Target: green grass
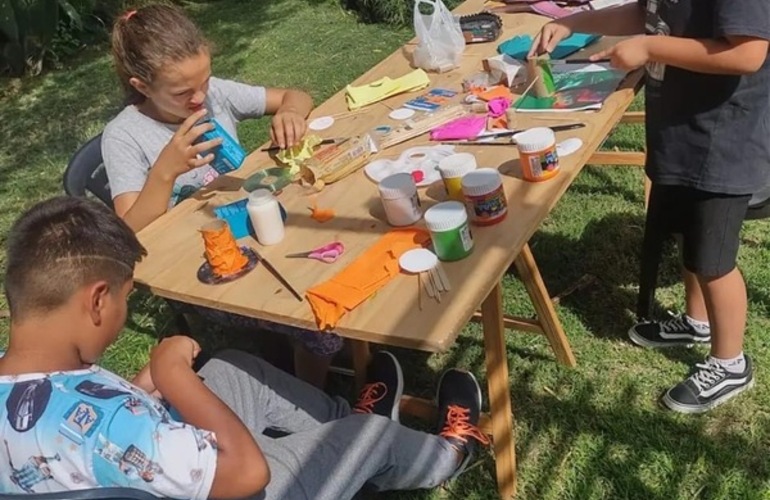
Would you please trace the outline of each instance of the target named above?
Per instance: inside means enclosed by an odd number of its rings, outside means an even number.
[[[578,368],[568,370],[556,364],[544,338],[512,333],[507,339],[515,417],[520,499],[617,499],[769,498],[770,466],[765,455],[770,443],[770,393],[766,384],[770,355],[765,333],[770,327],[769,223],[749,222],[744,229],[740,262],[749,286],[750,312],[746,350],[755,357],[759,382],[752,392],[704,417],[685,417],[662,411],[656,401],[661,392],[685,375],[689,366],[703,357],[704,350],[653,351],[632,347],[624,336],[633,318],[643,219],[642,172],[634,168],[587,167],[532,240],[532,247],[551,294],[557,294],[588,273],[597,280],[563,299],[557,308],[578,360]],[[214,64],[217,75],[266,84],[306,88],[321,102],[409,39],[410,31],[360,24],[334,2],[303,0],[252,2],[222,0],[187,6],[217,47]],[[24,81],[3,82],[0,94],[0,244],[4,243],[10,223],[31,204],[61,192],[61,174],[71,153],[119,110],[120,96],[104,46],[85,53],[65,69]],[[104,366],[128,376],[144,363],[157,336],[173,332],[171,318],[161,301],[137,292],[132,298],[132,313],[122,337],[105,355]],[[471,325],[452,350],[440,356],[400,350],[411,394],[431,395],[440,370],[456,365],[472,369],[483,382],[485,371],[479,328]],[[480,461],[450,486],[438,491],[381,495],[390,499],[495,499],[494,462],[484,453]],[[658,297],[663,308],[681,309],[683,290],[676,277],[676,262],[672,251],[665,258]],[[260,347],[245,333],[199,331],[200,340],[210,347],[235,346],[251,349]],[[508,312],[532,314],[525,291],[513,275],[505,279],[505,302]],[[607,143],[608,148],[639,149],[644,135],[639,127],[622,127]],[[248,149],[266,140],[266,120],[244,124],[239,132]],[[0,343],[5,344],[9,322],[0,319]],[[334,389],[345,392],[347,380],[335,379]]]

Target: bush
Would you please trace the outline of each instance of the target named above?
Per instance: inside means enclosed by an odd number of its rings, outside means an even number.
[[[363,21],[375,23],[383,23],[401,26],[411,26],[414,6],[414,0],[344,0],[347,8],[356,12]],[[451,10],[460,4],[463,0],[443,0],[445,5]]]
[[[70,55],[80,49],[83,45],[105,39],[109,24],[121,5],[114,0],[0,0],[0,74],[14,76],[40,73],[45,66],[59,63],[62,58]]]

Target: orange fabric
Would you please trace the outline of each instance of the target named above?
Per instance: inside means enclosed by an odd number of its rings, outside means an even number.
[[[503,85],[497,85],[486,90],[476,89],[472,90],[471,93],[484,100],[489,101],[496,98],[505,98],[509,99],[513,102],[513,94],[509,88]]]
[[[315,220],[320,223],[324,223],[329,221],[335,218],[336,214],[333,209],[323,209],[315,207],[311,207],[311,218]]]
[[[399,259],[406,251],[426,246],[430,239],[429,233],[423,229],[408,228],[393,230],[384,235],[378,242],[333,278],[308,290],[307,297],[316,319],[319,330],[328,330],[335,327],[344,314],[354,309],[386,284],[399,273]]]
[[[222,224],[222,227],[217,229],[201,229],[201,231],[204,241],[206,259],[211,266],[214,273],[219,276],[224,276],[236,273],[244,268],[248,262],[248,258],[244,256],[237,244],[229,227],[227,224]]]

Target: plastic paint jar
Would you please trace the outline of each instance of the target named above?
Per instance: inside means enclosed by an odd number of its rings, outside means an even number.
[[[425,216],[426,225],[431,235],[434,251],[441,261],[455,261],[460,260],[471,254],[474,245],[465,207],[461,202],[449,201],[437,204],[426,211]]]
[[[554,131],[544,126],[527,130],[513,136],[517,144],[524,180],[535,182],[547,180],[557,175],[560,169]]]
[[[389,224],[393,226],[409,226],[419,221],[422,216],[419,197],[414,179],[411,174],[405,173],[399,173],[387,177],[381,181],[378,185],[380,195],[387,218]]]
[[[277,200],[269,190],[263,189],[259,189],[250,193],[246,207],[258,242],[263,245],[267,246],[276,244],[283,240],[285,232],[283,219],[280,206]]]
[[[462,187],[468,209],[472,216],[475,223],[482,226],[492,225],[501,221],[506,217],[508,210],[501,175],[497,170],[490,168],[484,168],[476,170],[465,175],[462,180]]]
[[[474,155],[470,153],[457,153],[442,159],[438,165],[438,169],[441,175],[449,199],[461,202],[464,201],[461,182],[464,175],[476,169],[477,165],[476,160]]]

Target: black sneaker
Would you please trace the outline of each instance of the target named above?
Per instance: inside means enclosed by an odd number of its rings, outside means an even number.
[[[662,398],[662,403],[668,408],[674,411],[691,414],[705,412],[725,402],[744,391],[752,387],[754,383],[752,363],[749,357],[745,356],[746,365],[743,373],[731,373],[715,362],[708,360],[704,363],[696,365],[696,370],[685,380],[667,391]]]
[[[486,445],[490,444],[488,437],[477,428],[481,410],[481,390],[474,376],[469,372],[458,369],[451,369],[445,372],[440,379],[437,394],[437,399],[439,419],[437,433],[449,441],[458,451],[462,456],[462,460],[453,477],[462,472],[469,462],[475,449],[477,442]]]
[[[375,414],[387,417],[397,422],[399,421],[399,405],[403,392],[403,376],[401,367],[395,356],[386,351],[379,351],[373,357],[367,369],[367,381],[361,390],[357,402],[352,409],[353,413],[366,414]]]
[[[640,346],[647,347],[660,347],[683,346],[691,347],[696,344],[702,345],[709,344],[711,340],[711,333],[700,333],[688,322],[685,315],[673,316],[670,319],[652,322],[644,322],[636,324],[629,330],[628,334],[632,342]]]

